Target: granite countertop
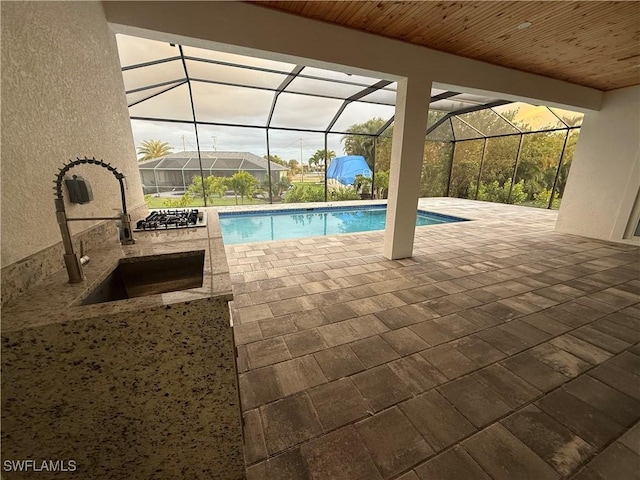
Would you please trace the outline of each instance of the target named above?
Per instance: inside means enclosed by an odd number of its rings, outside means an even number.
[[[87,252],[91,260],[83,266],[86,279],[82,283],[70,284],[64,268],[49,277],[43,282],[25,293],[2,309],[2,328],[5,332],[101,316],[132,312],[202,299],[225,296],[232,300],[230,277],[216,209],[207,208],[207,226],[166,231],[134,232],[135,245],[121,245],[115,241],[107,243],[101,248]],[[185,252],[195,250],[205,250],[203,287],[85,306],[79,304],[94,288],[100,284],[116,266],[121,258]]]

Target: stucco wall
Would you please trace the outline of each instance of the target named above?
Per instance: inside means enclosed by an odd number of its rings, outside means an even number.
[[[55,216],[53,182],[59,167],[77,156],[94,156],[112,164],[126,175],[127,183],[127,202],[130,209],[143,202],[134,147],[114,35],[109,28],[99,2],[1,2],[2,44],[2,125],[1,262],[4,267],[61,241]],[[85,177],[91,182],[95,201],[85,206],[67,206],[68,216],[111,216],[121,204],[117,180],[107,170],[94,166],[75,167],[71,172]],[[72,234],[88,229],[94,222],[72,224]]]
[[[631,214],[640,189],[640,172],[638,168],[640,156],[640,85],[605,93],[601,111],[586,114],[561,205],[556,227],[557,231],[613,241],[623,241],[640,244],[637,239],[624,239],[628,224],[638,220]]]

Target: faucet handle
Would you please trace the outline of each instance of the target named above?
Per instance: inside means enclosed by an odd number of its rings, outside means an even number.
[[[126,245],[131,245],[136,243],[132,236],[131,219],[129,214],[121,213],[120,218],[121,228],[120,232],[121,236],[120,238],[121,244]]]

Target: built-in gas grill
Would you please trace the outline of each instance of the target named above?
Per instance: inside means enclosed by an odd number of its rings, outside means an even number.
[[[174,210],[157,210],[151,211],[147,217],[137,222],[135,231],[144,231],[183,228],[201,227],[206,225],[206,217],[205,212],[197,209],[176,209]]]

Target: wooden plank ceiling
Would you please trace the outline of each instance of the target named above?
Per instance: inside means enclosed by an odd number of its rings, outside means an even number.
[[[385,1],[252,1],[262,6],[359,30],[494,64],[542,75],[602,90],[609,90],[640,84],[640,1],[614,2],[588,1]],[[531,22],[531,27],[524,29],[516,28],[524,22]]]

